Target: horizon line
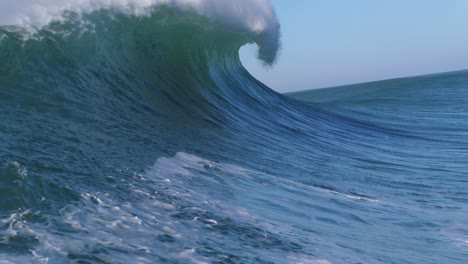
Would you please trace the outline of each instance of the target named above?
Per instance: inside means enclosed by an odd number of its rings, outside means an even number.
[[[351,86],[363,85],[368,84],[383,82],[395,80],[407,79],[425,77],[454,73],[467,71],[468,73],[468,67],[467,69],[453,70],[441,72],[437,72],[424,74],[407,76],[384,79],[368,81],[354,83],[338,85],[324,87],[314,88],[309,89],[292,91],[288,92],[283,92],[279,94],[290,94],[306,92],[314,90],[316,90],[333,89],[346,87]]]

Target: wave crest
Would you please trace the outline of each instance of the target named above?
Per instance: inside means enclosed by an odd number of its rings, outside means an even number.
[[[253,35],[260,47],[259,58],[269,64],[274,63],[280,44],[280,26],[273,8],[267,0],[238,0],[234,1],[226,0],[72,0],[68,1],[48,0],[39,1],[31,0],[25,0],[20,3],[14,2],[8,2],[0,3],[0,25],[15,25],[27,28],[41,28],[55,21],[63,21],[67,19],[66,12],[73,12],[82,15],[101,10],[109,10],[130,16],[145,17],[152,16],[156,8],[164,6],[183,11],[194,12],[208,19],[213,23]]]

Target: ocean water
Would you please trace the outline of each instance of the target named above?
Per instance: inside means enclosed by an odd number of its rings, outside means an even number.
[[[239,60],[239,48],[254,41],[260,46],[259,57],[267,64],[273,64],[279,44],[279,24],[266,1],[240,1],[232,13],[220,10],[228,1],[140,1],[127,1],[107,1],[108,5],[95,7],[86,1],[70,1],[75,4],[53,9],[35,16],[21,16],[16,24],[0,27],[0,263],[292,263],[315,264],[364,263],[466,263],[468,256],[468,71],[385,81],[282,95],[271,90],[248,73]]]

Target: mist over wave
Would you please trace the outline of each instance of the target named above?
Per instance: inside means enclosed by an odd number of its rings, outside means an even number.
[[[46,20],[33,30],[23,22],[35,24],[28,5],[8,4],[11,21],[19,18],[20,24],[0,27],[0,248],[0,258],[8,262],[59,263],[383,263],[462,263],[467,258],[468,228],[465,221],[467,213],[468,130],[467,71],[368,84],[289,95],[299,101],[274,92],[247,73],[239,59],[239,48],[255,41],[260,47],[259,58],[273,64],[279,41],[279,26],[270,5],[265,1],[71,1],[67,3],[38,2]]]

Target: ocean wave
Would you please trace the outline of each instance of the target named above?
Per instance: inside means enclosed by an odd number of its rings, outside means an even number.
[[[154,1],[140,2],[151,7],[140,14],[138,1],[107,1],[105,7],[85,8],[99,2],[83,1],[83,11],[58,3],[56,11],[62,19],[48,19],[33,30],[18,25],[0,27],[0,206],[0,258],[13,262],[75,262],[152,263],[156,262],[307,263],[434,263],[434,256],[447,259],[446,263],[460,263],[467,258],[460,250],[466,247],[467,162],[467,72],[462,72],[295,94],[296,100],[277,93],[256,80],[243,66],[239,58],[239,48],[254,41],[260,45],[260,60],[273,64],[277,46],[277,34],[266,33],[239,13],[268,20],[270,7],[262,1],[169,1],[153,7]],[[270,29],[278,30],[277,22],[267,23]],[[55,2],[41,1],[46,9]],[[252,6],[252,13],[242,11]]]

